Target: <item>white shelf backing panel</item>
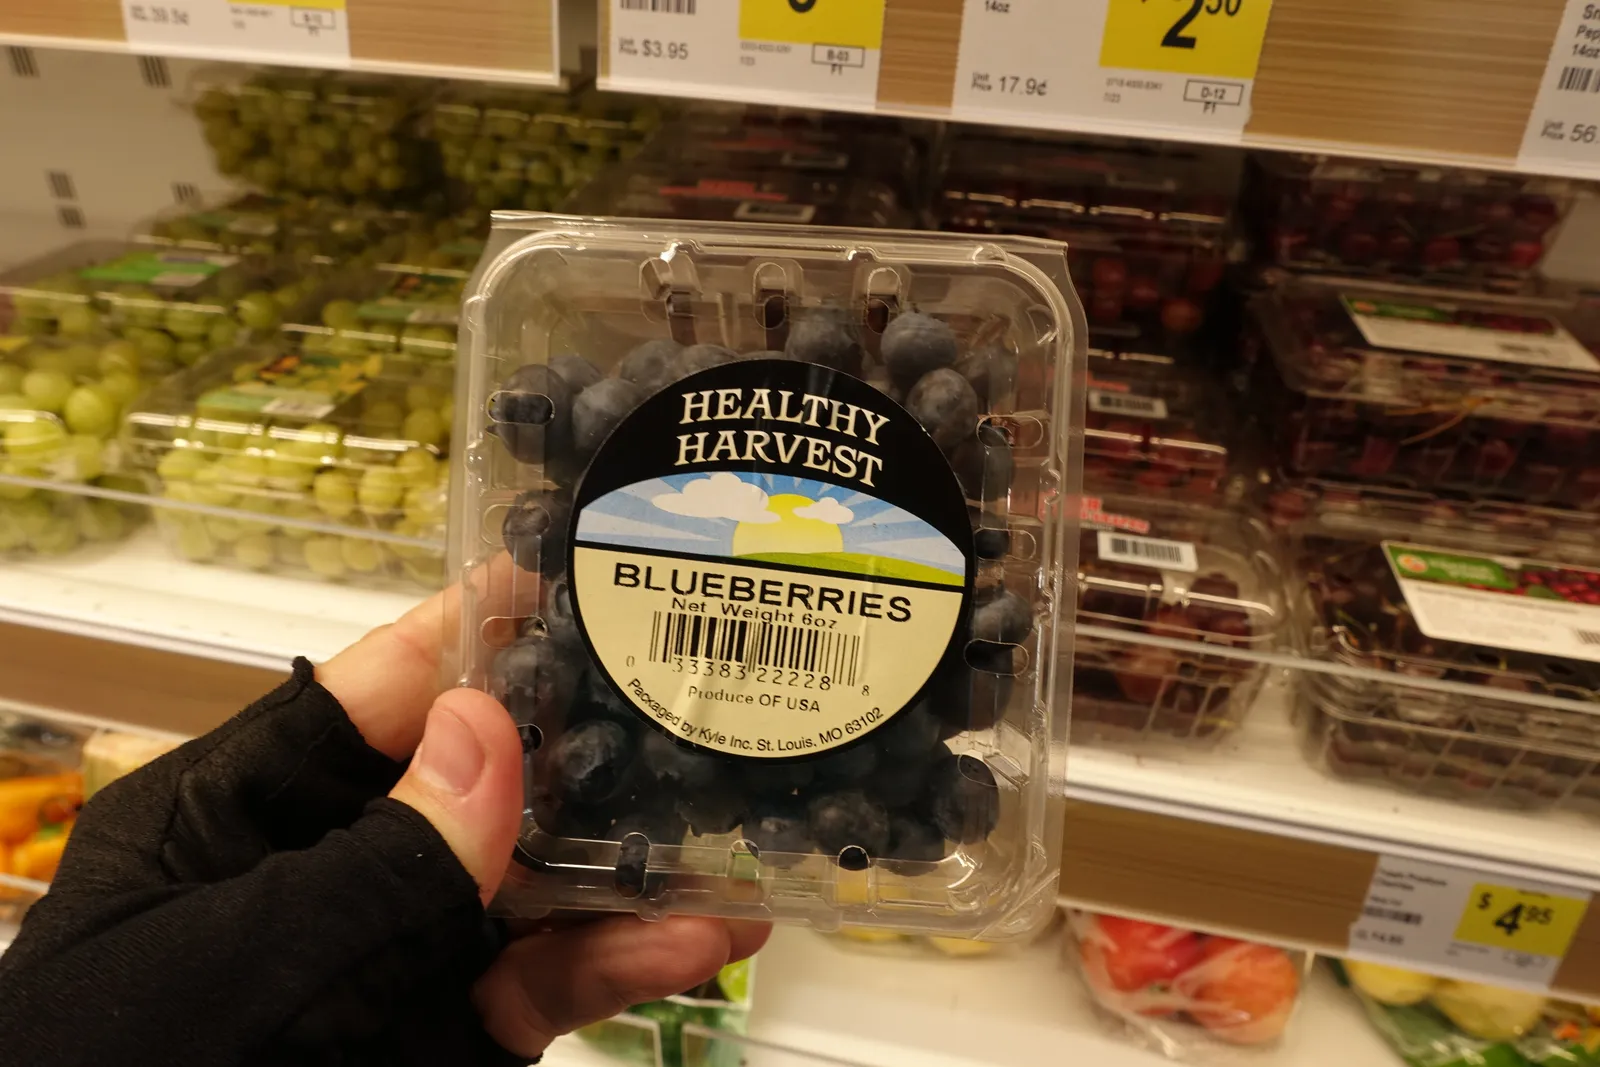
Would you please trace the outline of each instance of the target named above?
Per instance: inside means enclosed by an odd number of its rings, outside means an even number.
[[[39,559],[11,561],[0,565],[0,620],[73,634],[279,671],[299,654],[321,663],[375,627],[392,621],[422,599],[422,595],[361,589],[339,584],[311,582],[175,560],[161,544],[156,530],[146,527],[126,542],[99,550],[80,551],[58,560]]]

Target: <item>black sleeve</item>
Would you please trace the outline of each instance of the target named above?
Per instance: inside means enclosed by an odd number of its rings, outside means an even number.
[[[503,1051],[484,1033],[468,998],[471,984],[500,948],[494,927],[487,923],[475,883],[431,825],[415,810],[385,798],[404,768],[369,747],[305,660],[298,660],[291,680],[222,726],[104,789],[81,812],[50,893],[31,909],[13,946],[0,960],[0,1044],[5,1062],[32,1067],[262,1064],[507,1065],[527,1062]]]

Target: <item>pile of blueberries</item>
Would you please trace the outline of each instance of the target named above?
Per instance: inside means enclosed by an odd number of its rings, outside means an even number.
[[[954,752],[947,742],[960,733],[991,729],[1011,700],[1018,653],[1035,627],[1030,603],[998,582],[979,583],[969,621],[969,640],[937,671],[922,700],[859,741],[817,756],[776,761],[724,756],[680,743],[655,726],[616,691],[589,655],[574,620],[563,569],[574,485],[608,434],[646,398],[686,376],[722,364],[751,359],[800,360],[851,373],[874,384],[913,414],[948,458],[967,496],[979,557],[999,560],[1010,550],[1007,530],[986,518],[1010,488],[1014,460],[1006,433],[981,421],[982,412],[1013,386],[1015,359],[996,347],[962,355],[955,333],[941,320],[912,311],[890,321],[870,354],[862,345],[863,327],[841,311],[820,309],[793,321],[784,349],[739,353],[720,346],[651,340],[629,351],[609,377],[580,355],[568,354],[514,371],[489,401],[490,430],[518,462],[540,466],[548,487],[521,493],[506,514],[501,536],[517,567],[543,575],[543,609],[492,662],[489,690],[506,705],[524,736],[526,809],[538,827],[553,837],[618,841],[643,869],[639,848],[734,832],[767,862],[785,866],[818,851],[849,869],[863,869],[875,860],[904,875],[931,870],[953,843],[972,844],[991,835],[999,819],[1001,786],[982,759]]]

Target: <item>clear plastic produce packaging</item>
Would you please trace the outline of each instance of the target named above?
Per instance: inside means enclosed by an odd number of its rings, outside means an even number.
[[[914,220],[891,185],[870,178],[796,171],[755,174],[732,172],[708,175],[703,168],[641,162],[638,167],[620,166],[609,170],[568,201],[566,211],[597,214],[612,210],[630,215],[683,221],[734,222],[794,225],[877,227],[909,226]]]
[[[1209,645],[1252,651],[1272,651],[1286,638],[1287,606],[1281,564],[1270,532],[1253,516],[1137,497],[1085,496],[1080,537],[1077,622],[1193,644],[1192,650],[1177,650],[1079,633],[1073,652],[1073,740],[1134,742],[1166,737],[1190,744],[1214,743],[1241,724],[1266,676],[1267,667],[1205,650]]]
[[[389,263],[377,268],[343,271],[328,279],[287,315],[284,332],[297,339],[306,352],[348,358],[366,354],[397,355],[449,365],[454,361],[460,306],[465,285],[482,247],[480,242],[456,242],[457,255],[437,254],[427,257],[435,262],[460,264],[451,266],[416,266]]]
[[[1271,357],[1256,360],[1258,406],[1273,424],[1278,452],[1290,472],[1431,491],[1438,490],[1566,508],[1600,508],[1600,361],[1593,350],[1600,341],[1600,321],[1591,307],[1564,297],[1502,297],[1445,290],[1324,280],[1284,284],[1255,300],[1253,320]]]
[[[1578,184],[1565,180],[1435,166],[1262,152],[1253,159],[1258,246],[1269,261],[1285,267],[1333,273],[1416,277],[1448,284],[1461,281],[1514,283],[1533,277],[1559,225],[1578,197]]]
[[[1591,541],[1581,554],[1574,545],[1536,547],[1525,540],[1498,541],[1479,531],[1334,513],[1329,521],[1312,515],[1292,529],[1301,591],[1298,626],[1306,654],[1339,664],[1393,673],[1394,684],[1338,674],[1302,671],[1300,719],[1311,758],[1337,776],[1386,781],[1413,790],[1521,807],[1595,803],[1600,797],[1600,721],[1587,711],[1555,705],[1556,698],[1593,704],[1600,690],[1600,558]],[[1474,696],[1407,685],[1409,680],[1436,680],[1478,686]],[[1551,699],[1548,705],[1503,699],[1501,693]]]
[[[528,912],[558,907],[729,915],[995,939],[1020,934],[1055,883],[1056,810],[1047,804],[1057,651],[1070,643],[1055,616],[1072,583],[1075,541],[1060,507],[1081,473],[1071,412],[1083,379],[1082,317],[1069,294],[1061,245],[940,235],[505,214],[465,302],[452,560],[464,583],[459,679],[506,703],[524,736],[526,817],[505,905]]]
[[[1129,365],[1093,362],[1088,390],[1085,435],[1085,487],[1090,492],[1149,494],[1168,499],[1213,505],[1239,493],[1228,486],[1234,462],[1234,440],[1238,430],[1230,421],[1222,391],[1208,379],[1178,370],[1154,373],[1129,373]]]
[[[126,418],[120,439],[128,467],[144,476],[150,492],[168,503],[154,512],[171,549],[185,559],[369,585],[403,584],[432,589],[442,585],[449,427],[453,412],[451,369],[371,356],[345,360],[277,346],[258,346],[222,352],[158,384]]]
[[[1312,962],[1311,954],[1131,919],[1069,911],[1062,949],[1104,1018],[1133,1043],[1176,1060],[1210,1062],[1237,1057],[1241,1048],[1261,1048],[1277,1044],[1290,1023]]]

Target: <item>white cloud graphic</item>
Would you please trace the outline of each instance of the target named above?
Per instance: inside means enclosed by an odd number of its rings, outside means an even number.
[[[795,509],[792,513],[797,518],[818,520],[836,525],[844,525],[853,521],[855,513],[832,498],[825,497],[812,504]]]
[[[676,515],[712,519],[718,518],[763,525],[779,522],[781,517],[768,509],[768,495],[757,486],[747,483],[731,473],[719,472],[708,477],[687,482],[681,492],[656,495],[651,501],[655,507]]]

